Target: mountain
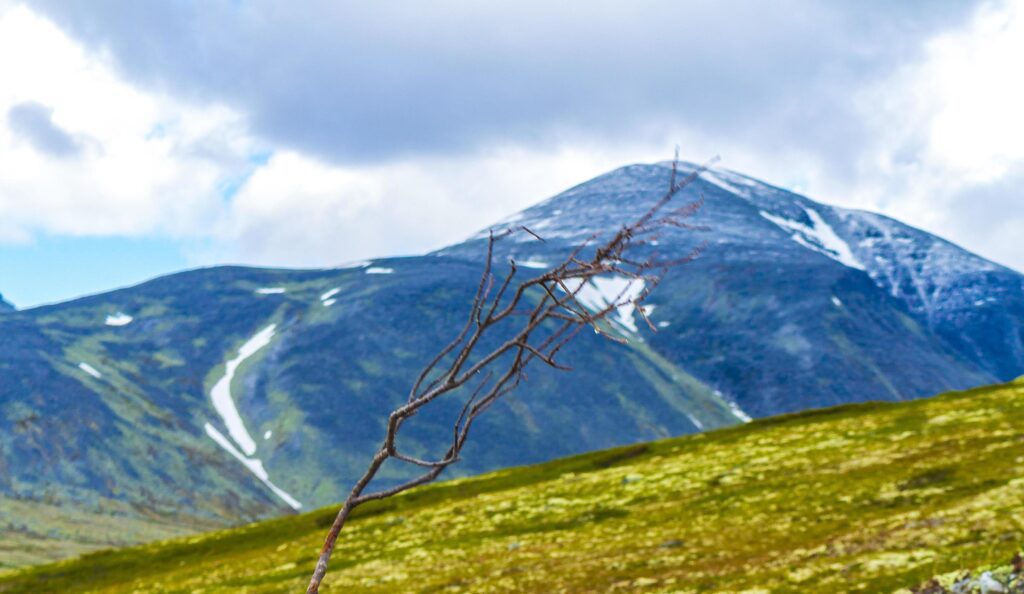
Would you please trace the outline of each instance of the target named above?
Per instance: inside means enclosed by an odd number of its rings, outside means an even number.
[[[0,294],[0,313],[16,310],[14,306],[5,300],[2,294]]]
[[[433,257],[376,261],[373,266],[304,272],[216,267],[167,277],[129,289],[0,317],[0,447],[3,451],[0,496],[21,502],[55,503],[93,514],[110,512],[154,521],[147,527],[227,525],[336,501],[381,438],[388,411],[404,402],[406,391],[428,356],[440,349],[462,323],[480,271],[480,263]],[[540,367],[530,372],[530,386],[481,419],[459,474],[575,452],[736,423],[735,413],[714,392],[643,345],[620,345],[590,334],[570,354],[573,365],[602,372],[566,376]],[[457,404],[441,402],[408,424],[402,446],[419,453],[448,435]],[[41,559],[59,556],[73,534],[41,521],[26,527],[18,517],[9,519],[7,531],[33,538]],[[117,544],[91,541],[82,546]],[[396,481],[392,472],[382,482]]]
[[[485,233],[429,255],[378,260],[330,270],[281,270],[217,267],[171,275],[134,287],[54,305],[0,315],[0,501],[19,512],[0,516],[0,535],[32,554],[0,556],[0,566],[57,558],[75,552],[308,509],[340,499],[383,435],[385,414],[400,403],[423,364],[461,328],[481,271]],[[455,476],[734,424],[755,417],[863,400],[900,400],[1005,380],[1024,374],[1024,277],[935,237],[875,214],[832,208],[729,171],[703,174],[680,199],[706,198],[694,222],[710,228],[706,233],[672,229],[650,247],[667,256],[685,254],[706,241],[702,257],[672,272],[648,301],[654,332],[626,307],[613,316],[614,331],[629,341],[621,345],[587,333],[565,353],[573,373],[534,368],[526,384],[478,423]],[[524,234],[498,245],[499,258],[514,257],[533,273],[552,264],[580,239],[609,232],[647,208],[669,182],[666,164],[627,166],[571,189],[498,225],[526,225],[546,241]],[[458,414],[456,403],[441,401],[408,424],[402,446],[427,456]],[[54,505],[83,515],[90,524],[112,515],[131,523],[131,530],[81,530],[81,523],[53,520]],[[617,278],[584,287],[584,301],[599,308]],[[407,469],[390,469],[379,478],[384,485],[409,475]]]
[[[908,402],[858,404],[761,420],[740,427],[626,447],[422,487],[395,498],[357,509],[342,535],[325,583],[325,591],[378,593],[459,591],[464,592],[893,592],[937,574],[1009,560],[1020,547],[1024,532],[1017,520],[1024,511],[1024,444],[1012,430],[1024,423],[1024,384],[1016,383]],[[0,592],[248,592],[253,593],[302,592],[336,509],[329,509],[189,538],[90,555],[77,560],[0,575]]]
[[[1024,277],[932,235],[875,213],[831,207],[728,170],[704,172],[686,191],[683,200],[704,196],[704,203],[693,222],[711,228],[703,234],[685,230],[666,230],[655,248],[666,258],[684,256],[703,242],[709,243],[699,259],[670,275],[649,300],[659,333],[645,338],[650,347],[740,404],[753,417],[868,399],[897,400],[994,381],[1008,381],[1024,372]],[[639,216],[667,187],[669,164],[626,166],[580,185],[505,220],[494,229],[524,226],[546,239],[542,243],[523,233],[518,241],[498,246],[499,256],[547,264],[593,234],[615,231],[624,221]],[[469,258],[481,251],[486,232],[439,254]],[[694,165],[683,165],[683,173],[693,171]]]

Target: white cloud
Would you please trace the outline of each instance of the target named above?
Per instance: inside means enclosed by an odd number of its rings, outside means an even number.
[[[989,183],[1002,177],[1024,160],[1024,78],[1014,75],[1021,69],[1024,52],[1024,0],[1011,0],[1003,3],[981,5],[967,26],[940,34],[926,41],[920,59],[902,66],[858,97],[861,115],[881,141],[866,165],[881,168],[882,173],[913,173],[938,174],[955,178],[960,185]]]
[[[777,102],[745,109],[750,133],[701,124],[700,113],[684,106],[661,121],[629,127],[611,141],[607,129],[588,136],[571,126],[555,129],[541,121],[528,140],[433,152],[398,152],[379,159],[344,163],[319,160],[297,146],[268,146],[251,131],[257,116],[216,103],[201,105],[161,91],[175,86],[127,81],[99,43],[90,52],[48,21],[19,6],[6,7],[0,0],[0,235],[0,241],[28,241],[37,233],[80,235],[166,235],[200,240],[204,250],[189,255],[196,264],[231,262],[266,265],[323,266],[386,255],[418,253],[451,243],[517,210],[600,173],[626,163],[666,159],[677,142],[691,160],[721,153],[724,165],[797,190],[824,201],[879,210],[946,236],[999,261],[1024,269],[1017,237],[1024,236],[1024,215],[1011,180],[1024,176],[1024,83],[1014,74],[1024,50],[1024,0],[981,6],[966,25],[928,39],[908,63],[894,63],[890,73],[864,88],[842,78],[827,96],[837,101],[826,114],[791,116],[808,106],[796,99],[782,120],[795,137],[767,146],[765,138],[776,139]],[[75,156],[49,156],[6,124],[11,107],[31,103],[76,144]],[[707,93],[698,82],[693,97],[730,97],[730,86],[716,87],[712,76]],[[248,157],[258,152],[272,155],[263,165]],[[851,138],[835,155],[829,147]],[[297,105],[314,98],[295,95]],[[417,106],[402,104],[413,117]]]
[[[223,106],[199,106],[150,90],[143,90],[123,80],[107,56],[87,51],[50,22],[17,5],[0,11],[0,115],[28,102],[49,109],[53,125],[81,142],[81,152],[70,159],[46,154],[5,124],[0,124],[0,241],[28,241],[37,233],[65,235],[163,235],[200,239],[205,247],[189,255],[196,264],[231,262],[266,265],[323,266],[356,259],[400,253],[416,253],[446,245],[536,201],[625,162],[666,159],[671,146],[647,135],[643,141],[610,147],[574,137],[545,150],[510,146],[454,155],[409,157],[380,163],[345,165],[329,164],[291,149],[277,150],[262,166],[249,162],[247,156],[264,147],[247,133],[247,119]],[[221,190],[232,183],[239,186],[235,195],[223,198]]]
[[[776,151],[750,143],[731,143],[720,147],[727,165],[774,183],[793,188],[823,202],[882,212],[951,240],[1000,263],[1024,271],[1024,255],[1019,238],[1024,236],[1024,128],[1024,78],[1017,75],[1024,52],[1024,0],[982,3],[963,24],[923,40],[919,52],[904,63],[894,64],[891,73],[849,93],[852,115],[864,141],[852,146],[846,160],[827,153],[789,149]]]
[[[185,235],[216,208],[216,189],[225,176],[245,167],[245,153],[252,149],[252,141],[245,137],[242,118],[225,107],[191,105],[151,92],[143,92],[119,79],[103,55],[89,54],[48,21],[19,6],[0,8],[0,148],[0,241],[27,241],[37,232],[75,235],[164,233]],[[7,116],[15,106],[30,104],[49,110],[53,126],[75,138],[81,149],[72,158],[58,158],[43,151],[8,125]]]
[[[968,182],[981,183],[990,182],[1003,176],[1014,166],[1024,161],[1024,79],[1020,74],[1024,67],[1024,2],[1018,0],[1002,6],[984,5],[968,29],[939,36],[928,43],[928,57],[911,83],[917,87],[922,107],[932,114],[928,129],[927,159],[965,177]]]
[[[125,82],[106,55],[88,51],[51,23],[20,6],[0,7],[0,114],[6,115],[14,106],[30,103],[48,109],[54,126],[81,142],[81,152],[72,158],[58,158],[41,151],[4,123],[0,123],[0,241],[28,241],[38,233],[65,235],[167,235],[204,240],[202,250],[189,255],[197,265],[229,261],[249,264],[315,266],[398,253],[416,253],[446,245],[542,198],[626,162],[664,159],[671,145],[652,139],[610,147],[576,138],[543,150],[511,146],[455,155],[410,157],[379,163],[348,165],[329,164],[288,148],[276,151],[262,166],[248,161],[247,156],[265,147],[249,135],[246,118],[224,106],[200,106]],[[239,186],[234,196],[222,197],[222,189],[231,184]]]
[[[1018,73],[1024,56],[1024,0],[982,4],[964,26],[929,38],[919,59],[904,66],[857,97],[865,123],[873,131],[876,143],[863,148],[857,182],[846,189],[831,187],[827,196],[846,195],[838,200],[880,210],[949,238],[1005,264],[1024,270],[1024,253],[1011,237],[1024,237],[1024,196],[1012,179],[1019,179],[1024,171],[1024,80]]]
[[[279,151],[247,180],[232,202],[216,234],[218,238],[211,250],[195,256],[198,261],[226,261],[254,264],[294,266],[326,266],[385,255],[418,253],[447,245],[541,199],[631,160],[661,160],[671,155],[667,150],[638,145],[609,148],[575,144],[545,151],[508,147],[471,155],[413,159],[377,165],[332,166],[291,151]]]

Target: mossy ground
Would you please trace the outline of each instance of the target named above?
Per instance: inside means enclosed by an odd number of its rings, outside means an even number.
[[[100,502],[93,511],[87,511],[49,503],[11,499],[0,497],[0,572],[7,569],[64,559],[103,549],[132,545],[142,542],[188,535],[198,531],[216,529],[224,524],[191,522],[187,523],[180,518],[138,517],[129,506],[108,500]],[[111,525],[116,525],[117,530],[111,530]]]
[[[597,453],[428,486],[391,500],[362,508],[343,534],[323,592],[889,592],[949,571],[1005,560],[1017,550],[1024,536],[1020,519],[1024,504],[1024,384],[1016,383],[899,404],[863,404],[762,420],[746,426]],[[334,510],[326,509],[227,531],[102,553],[0,576],[0,592],[301,592]]]

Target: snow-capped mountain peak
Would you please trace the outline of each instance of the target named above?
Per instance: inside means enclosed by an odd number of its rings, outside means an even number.
[[[709,243],[700,260],[708,262],[746,262],[757,271],[785,265],[841,266],[845,274],[860,275],[915,316],[931,331],[952,336],[977,357],[984,351],[992,369],[1011,370],[1017,357],[1024,357],[1024,338],[1013,330],[1024,316],[1024,277],[940,238],[880,214],[830,206],[736,172],[717,168],[704,171],[677,198],[680,202],[705,199],[694,221],[711,230],[702,234],[676,229],[663,231],[652,249],[683,254],[701,242]],[[501,256],[522,260],[556,263],[569,247],[598,234],[609,233],[639,216],[664,194],[671,175],[671,162],[630,165],[608,172],[503,220],[491,229],[525,226],[546,240],[542,243],[525,233],[497,248]],[[439,251],[443,255],[479,256],[479,241],[487,236],[487,230],[465,242]],[[1005,349],[995,354],[978,345],[991,342],[990,337],[962,337],[974,331],[1000,334]],[[691,163],[679,163],[678,176],[690,175],[699,167]]]

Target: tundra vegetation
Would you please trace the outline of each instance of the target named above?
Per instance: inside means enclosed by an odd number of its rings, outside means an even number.
[[[419,487],[386,500],[370,502],[354,511],[321,591],[328,592],[736,592],[895,592],[955,572],[1005,563],[1018,551],[1024,532],[1019,520],[1024,510],[1024,383],[1018,382],[902,403],[853,405],[758,420],[742,426],[600,452]],[[0,576],[0,592],[276,593],[302,591],[325,529],[335,520],[335,507],[215,533],[87,555],[78,559],[14,571]]]

